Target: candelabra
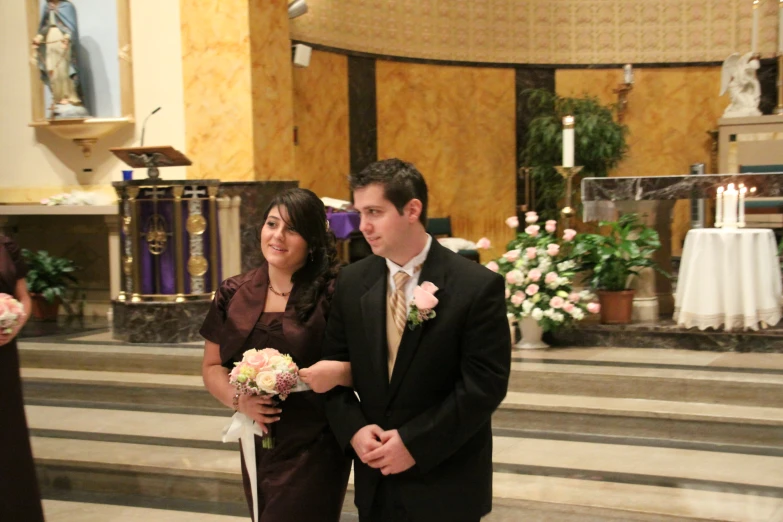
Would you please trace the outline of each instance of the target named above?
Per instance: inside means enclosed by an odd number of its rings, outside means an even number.
[[[533,178],[533,167],[524,166],[519,168],[518,177],[524,184],[524,198],[523,203],[519,206],[519,211],[524,212],[535,210],[535,181]]]
[[[564,220],[563,224],[565,228],[570,228],[572,218],[575,212],[572,206],[572,179],[580,173],[584,166],[575,166],[571,167],[559,166],[555,166],[555,169],[566,179],[566,205],[561,211]]]

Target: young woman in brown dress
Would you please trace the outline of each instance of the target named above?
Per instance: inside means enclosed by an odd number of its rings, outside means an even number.
[[[30,298],[24,277],[28,271],[15,242],[0,234],[0,292],[11,295],[21,302],[26,314],[20,325],[8,334],[0,333],[0,521],[23,521],[36,522],[44,520],[24,410],[16,336],[29,315],[31,306]]]
[[[247,273],[227,279],[221,285],[201,329],[206,340],[202,372],[206,388],[223,404],[252,418],[265,430],[273,429],[276,447],[264,450],[260,436],[255,438],[260,522],[304,521],[313,522],[338,522],[350,472],[350,460],[338,445],[328,425],[321,398],[315,391],[293,393],[277,407],[265,397],[238,395],[227,379],[229,371],[248,349],[270,347],[291,355],[314,390],[323,392],[336,385],[351,385],[348,363],[320,361],[322,340],[338,265],[333,236],[328,230],[324,205],[310,190],[290,189],[277,195],[266,211],[260,236],[262,252],[266,260],[262,266]],[[253,511],[249,479],[242,459],[243,481],[251,515]]]

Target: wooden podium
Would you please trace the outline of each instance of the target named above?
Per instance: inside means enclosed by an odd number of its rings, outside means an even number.
[[[148,168],[148,179],[159,179],[159,167],[182,166],[189,166],[193,163],[184,154],[170,146],[153,146],[151,147],[115,148],[110,149],[117,157],[133,168]]]

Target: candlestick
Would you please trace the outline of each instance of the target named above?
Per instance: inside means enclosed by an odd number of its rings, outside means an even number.
[[[563,118],[563,142],[562,165],[564,167],[574,167],[574,126],[575,120],[573,116],[569,115]]]
[[[739,197],[739,212],[738,225],[740,228],[744,228],[746,223],[745,222],[745,199],[747,191],[746,187],[740,184]]]
[[[721,228],[723,224],[723,199],[724,187],[720,186],[717,190],[716,203],[716,207],[715,224],[716,228]]]
[[[730,183],[724,193],[723,198],[723,228],[735,228],[737,225],[737,211],[738,193],[733,183]]]
[[[760,17],[759,10],[760,0],[753,0],[753,5],[752,10],[753,14],[752,23],[752,33],[751,52],[756,55],[758,48],[758,37],[759,15]]]
[[[631,64],[627,64],[623,67],[624,79],[624,83],[628,84],[632,84],[634,80],[632,65]]]
[[[560,211],[563,216],[563,228],[570,228],[571,224],[571,218],[575,212],[572,206],[572,178],[580,173],[583,167],[581,166],[573,166],[569,167],[563,166],[555,166],[555,168],[566,180],[566,206]]]

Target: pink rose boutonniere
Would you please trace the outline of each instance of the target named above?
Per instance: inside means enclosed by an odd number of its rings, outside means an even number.
[[[435,307],[438,303],[438,299],[434,295],[438,289],[433,283],[426,281],[415,287],[408,317],[408,327],[413,330],[425,321],[436,317]]]

